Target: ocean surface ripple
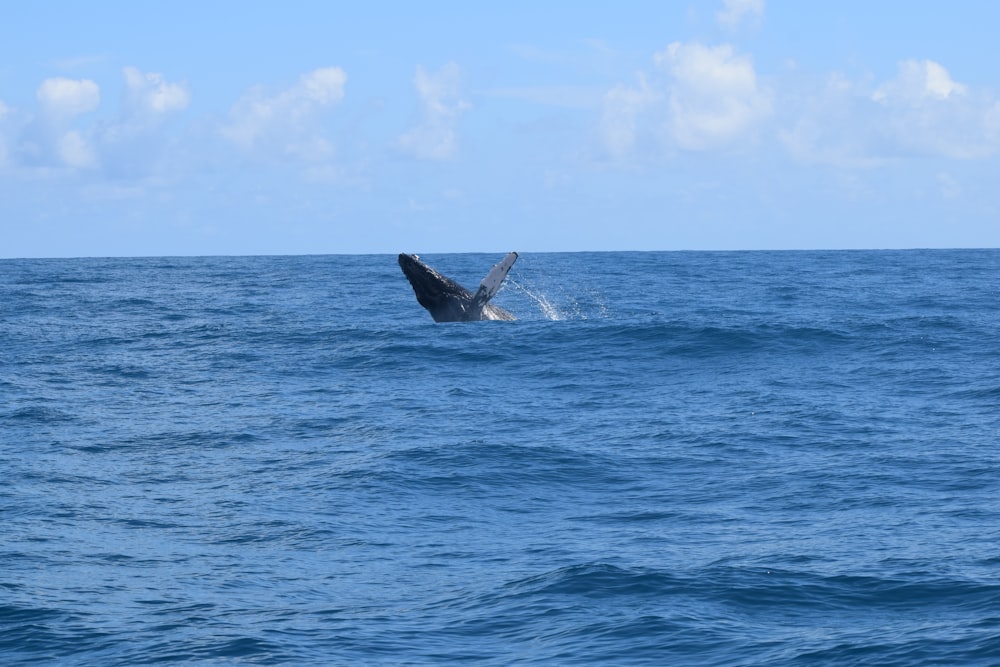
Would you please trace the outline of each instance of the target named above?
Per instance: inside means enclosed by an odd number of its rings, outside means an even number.
[[[0,664],[131,665],[151,664],[1000,665],[1000,250],[922,251],[587,253],[523,254],[495,302],[519,316],[516,322],[433,324],[390,255],[351,256],[0,260],[0,606]],[[499,254],[424,255],[442,273],[474,287]]]

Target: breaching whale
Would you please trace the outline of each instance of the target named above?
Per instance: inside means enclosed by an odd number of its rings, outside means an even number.
[[[412,286],[418,302],[429,311],[436,322],[447,322],[493,320],[515,320],[511,313],[487,302],[497,293],[507,274],[518,257],[517,252],[510,252],[490,270],[474,294],[453,280],[442,275],[420,260],[419,256],[402,253],[398,255],[398,263]]]

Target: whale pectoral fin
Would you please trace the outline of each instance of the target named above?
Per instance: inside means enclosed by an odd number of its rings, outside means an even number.
[[[481,310],[498,291],[511,268],[518,257],[517,252],[510,252],[499,262],[493,266],[487,275],[483,280],[473,298],[471,308],[475,311]]]

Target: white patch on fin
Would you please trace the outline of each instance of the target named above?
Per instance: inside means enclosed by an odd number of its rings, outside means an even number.
[[[517,252],[510,252],[499,262],[493,266],[481,283],[476,293],[473,298],[472,307],[475,310],[481,310],[498,291],[509,271],[518,257]]]

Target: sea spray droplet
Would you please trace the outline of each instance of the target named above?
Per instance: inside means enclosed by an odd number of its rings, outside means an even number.
[[[546,319],[556,321],[566,319],[566,316],[553,304],[548,299],[544,294],[534,291],[530,289],[520,282],[509,278],[508,282],[512,288],[525,296],[533,302],[539,309]]]

